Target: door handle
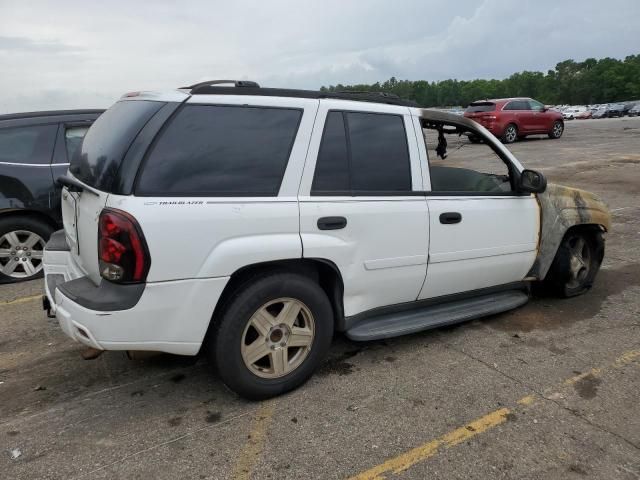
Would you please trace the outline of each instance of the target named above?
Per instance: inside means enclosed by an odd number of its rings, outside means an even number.
[[[318,219],[317,223],[318,229],[323,230],[336,230],[345,228],[347,224],[347,218],[339,216],[335,216],[333,217],[322,217]]]
[[[456,212],[445,212],[440,215],[439,218],[441,224],[453,224],[460,223],[462,219],[462,215],[460,213]]]

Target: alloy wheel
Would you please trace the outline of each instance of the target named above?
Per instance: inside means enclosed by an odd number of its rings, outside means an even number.
[[[33,232],[25,230],[16,230],[7,233],[0,237],[0,273],[9,277],[17,279],[23,279],[35,276],[43,270],[43,257],[45,244],[45,240],[39,235]]]
[[[517,131],[515,126],[511,125],[509,125],[506,130],[505,133],[505,138],[509,144],[515,141],[517,137]]]
[[[255,375],[262,378],[271,379],[282,377],[292,372],[302,364],[309,354],[315,335],[315,322],[310,310],[305,304],[298,300],[291,298],[280,298],[266,303],[255,312],[248,321],[241,338],[241,354],[246,367]]]
[[[556,122],[553,127],[553,135],[555,138],[559,138],[562,134],[563,130],[563,126],[560,122]]]

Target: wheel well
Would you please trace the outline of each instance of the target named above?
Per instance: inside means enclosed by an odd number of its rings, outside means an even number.
[[[234,296],[237,291],[257,277],[266,275],[270,273],[283,272],[297,273],[308,277],[319,284],[326,294],[332,306],[334,317],[335,330],[344,330],[344,319],[343,296],[344,288],[342,278],[338,268],[333,262],[322,259],[288,259],[249,265],[241,268],[232,274],[217,303],[210,322],[209,331],[219,317],[227,304]],[[209,336],[207,331],[205,342]]]
[[[50,217],[50,216],[40,212],[32,210],[19,209],[17,210],[12,210],[4,211],[0,213],[0,219],[15,218],[30,218],[39,221],[48,225],[55,230],[60,228],[60,224]]]

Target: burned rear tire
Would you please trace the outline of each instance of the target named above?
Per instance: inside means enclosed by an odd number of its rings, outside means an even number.
[[[550,292],[561,297],[573,297],[584,293],[591,288],[598,272],[604,255],[604,240],[601,232],[593,230],[576,229],[566,234],[557,252],[553,262],[544,282],[545,285]]]
[[[325,293],[319,285],[311,279],[300,274],[285,272],[276,272],[255,278],[239,287],[226,303],[210,334],[209,355],[225,385],[243,397],[254,400],[269,398],[289,391],[304,383],[313,373],[325,356],[330,346],[333,334],[333,314],[331,305]]]

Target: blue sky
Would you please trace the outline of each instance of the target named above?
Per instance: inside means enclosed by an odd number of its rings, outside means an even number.
[[[640,51],[640,2],[636,0],[566,0],[562,1],[458,0],[452,2],[423,0],[317,1],[196,1],[188,2],[77,1],[53,2],[0,0],[0,113],[59,108],[107,107],[126,91],[172,88],[207,79],[224,78],[250,79],[271,87],[317,88],[322,85],[382,81],[390,77],[435,80],[447,79],[500,78],[524,69],[545,71],[563,59],[612,56],[620,58]]]

